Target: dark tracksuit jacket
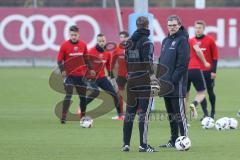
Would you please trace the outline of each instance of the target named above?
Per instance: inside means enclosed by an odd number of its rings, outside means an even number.
[[[127,87],[127,103],[126,112],[123,129],[123,140],[125,145],[130,145],[131,134],[132,134],[133,123],[138,107],[139,109],[138,113],[139,121],[140,143],[142,147],[147,147],[147,137],[148,119],[150,107],[152,102],[152,98],[150,98],[150,76],[153,72],[152,65],[153,47],[153,43],[149,40],[150,30],[142,28],[137,30],[136,30],[130,39],[129,42],[131,46],[126,51],[126,61],[128,74]],[[133,89],[137,92],[132,92]]]
[[[159,63],[167,67],[168,69],[167,73],[160,78],[160,79],[168,81],[173,84],[174,88],[172,92],[164,96],[165,105],[167,110],[170,121],[171,133],[172,134],[171,141],[175,141],[178,136],[178,129],[180,129],[181,135],[187,135],[187,125],[185,111],[184,97],[186,96],[187,88],[187,71],[188,67],[190,50],[189,49],[188,38],[188,34],[184,28],[185,27],[181,27],[178,32],[172,35],[168,35],[162,42],[161,54],[159,59]]]

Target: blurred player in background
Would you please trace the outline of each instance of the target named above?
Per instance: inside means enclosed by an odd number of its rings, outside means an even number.
[[[91,78],[94,79],[90,87],[96,91],[98,91],[98,96],[99,92],[99,87],[105,91],[113,97],[118,116],[116,119],[120,120],[124,120],[123,112],[120,107],[119,97],[112,84],[105,74],[105,68],[107,68],[108,74],[111,80],[115,77],[112,71],[111,62],[111,55],[109,52],[105,51],[106,39],[105,35],[101,33],[97,35],[97,44],[94,48],[90,49],[87,55],[86,62],[88,65],[88,71],[91,75]],[[92,97],[92,99],[96,98],[97,97]]]
[[[217,47],[215,41],[212,37],[209,36],[204,34],[205,27],[206,25],[204,21],[200,20],[199,20],[194,24],[198,26],[196,30],[196,38],[200,46],[199,46],[203,52],[206,61],[210,63],[210,67],[206,67],[206,66],[202,64],[201,67],[205,79],[207,90],[209,96],[209,100],[211,105],[211,111],[210,115],[213,119],[215,115],[215,110],[216,96],[214,92],[215,81],[217,68],[218,56],[218,52]],[[208,105],[205,97],[201,104],[203,107]]]
[[[58,65],[62,75],[64,78],[64,85],[66,94],[63,103],[63,107],[61,121],[62,124],[66,123],[66,116],[70,106],[71,99],[73,92],[73,88],[75,87],[80,99],[80,107],[82,112],[81,113],[80,118],[85,115],[86,105],[86,99],[84,96],[86,93],[86,83],[84,83],[83,78],[85,74],[86,70],[85,64],[84,57],[87,53],[87,48],[86,43],[79,39],[79,29],[78,27],[74,25],[69,28],[69,33],[70,39],[66,41],[61,45],[57,60],[58,61]]]
[[[119,33],[120,43],[121,44],[117,46],[112,55],[112,68],[118,68],[118,72],[116,80],[117,85],[117,89],[120,99],[120,105],[122,112],[124,109],[123,105],[124,105],[123,97],[123,93],[125,89],[125,87],[127,80],[127,71],[125,59],[125,49],[124,49],[126,45],[127,39],[128,41],[129,36],[128,32],[124,31],[123,31]],[[114,117],[112,117],[112,119],[116,119],[120,117],[116,116]]]
[[[196,108],[200,102],[201,103],[204,100],[206,92],[206,85],[202,70],[201,71],[202,65],[206,68],[210,68],[210,63],[205,59],[204,54],[202,48],[200,48],[201,43],[198,36],[199,30],[203,30],[203,26],[197,22],[195,24],[195,35],[197,35],[189,40],[190,50],[190,59],[188,67],[188,79],[187,92],[187,96],[186,100],[188,105],[189,94],[191,85],[191,82],[194,86],[197,92],[196,96],[195,96],[194,100],[190,105],[191,112],[193,117],[196,118],[197,118],[198,114],[197,113]],[[208,116],[207,106],[208,105],[204,103],[202,106],[202,109],[204,114],[203,118],[204,117]]]

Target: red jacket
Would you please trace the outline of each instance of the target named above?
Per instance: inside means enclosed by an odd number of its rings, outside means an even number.
[[[69,75],[76,76],[84,76],[86,72],[86,68],[85,64],[84,57],[87,53],[87,47],[85,42],[81,41],[79,41],[75,44],[74,44],[69,40],[67,40],[61,45],[59,53],[57,58],[58,64],[61,63],[63,63],[63,69],[66,73],[69,77]]]
[[[125,50],[122,48],[118,46],[114,51],[112,54],[112,67],[113,69],[116,63],[117,61],[118,63],[118,76],[125,77],[127,76],[127,71],[125,59]]]
[[[201,66],[202,62],[198,56],[194,48],[193,47],[194,45],[198,45],[198,40],[194,37],[189,40],[190,50],[190,58],[188,66],[188,69],[201,69]]]
[[[92,78],[96,78],[96,79],[104,77],[106,77],[105,72],[105,67],[110,73],[112,71],[111,66],[111,54],[109,52],[103,51],[105,52],[99,52],[95,47],[91,49],[90,49],[87,55],[87,56],[88,70],[93,70],[97,73],[96,74],[95,76],[92,76]]]
[[[218,56],[219,58],[217,47],[214,39],[211,37],[207,35],[205,35],[202,40],[201,38],[199,41],[201,44],[200,43],[200,48],[201,48],[204,54],[204,56],[207,62],[209,62],[211,66],[210,68],[206,68],[202,63],[201,68],[204,71],[210,71],[212,70],[214,66],[213,67],[214,60],[218,60]]]

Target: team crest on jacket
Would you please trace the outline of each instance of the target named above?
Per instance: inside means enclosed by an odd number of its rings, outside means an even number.
[[[77,52],[78,51],[78,47],[76,45],[74,48],[74,52]]]
[[[174,41],[170,44],[172,45],[168,48],[171,49],[176,49],[174,47],[176,43],[176,41]]]
[[[201,41],[196,42],[197,45],[200,46],[201,45]]]
[[[176,43],[176,41],[174,41],[171,43],[171,47],[175,47],[174,46]]]
[[[103,58],[104,56],[101,52],[98,56],[99,58]]]

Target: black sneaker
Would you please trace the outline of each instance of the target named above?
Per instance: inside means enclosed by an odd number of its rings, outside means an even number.
[[[201,118],[200,117],[200,121],[201,121],[205,118],[209,116],[205,115]]]
[[[60,119],[61,124],[65,124],[66,122],[66,113],[62,112],[61,121]]]
[[[149,145],[146,146],[148,147],[143,148],[145,147],[139,146],[139,152],[159,152],[159,151]]]
[[[214,119],[214,114],[210,114],[212,115],[210,117]]]
[[[61,119],[61,124],[65,124],[66,123],[66,119]]]
[[[129,152],[130,150],[130,146],[128,145],[124,145],[121,150],[121,151],[125,152]]]
[[[174,143],[171,141],[168,142],[168,143],[161,145],[158,147],[165,148],[174,148],[175,147],[175,143]]]

